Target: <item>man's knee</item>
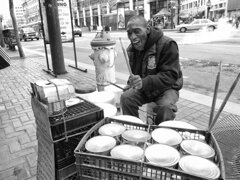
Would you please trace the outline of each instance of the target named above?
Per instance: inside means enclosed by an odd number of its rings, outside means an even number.
[[[156,113],[155,124],[157,125],[161,123],[162,122],[170,120],[174,120],[176,116],[175,112],[177,112],[177,107],[174,103],[174,105],[164,105],[166,106],[161,105],[161,106],[159,105],[154,108],[154,112]]]

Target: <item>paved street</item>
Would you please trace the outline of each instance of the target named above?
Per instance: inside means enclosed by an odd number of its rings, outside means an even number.
[[[201,32],[181,33],[173,31],[168,32],[164,32],[166,35],[171,37],[177,41],[179,46],[180,57],[184,59],[194,59],[214,61],[218,62],[222,60],[222,63],[239,64],[240,54],[239,50],[240,46],[240,35],[239,30],[232,29],[231,35],[225,36],[220,34],[218,31],[214,32]],[[93,64],[89,57],[88,57],[92,52],[90,44],[90,41],[92,41],[96,34],[95,32],[90,33],[88,32],[83,32],[83,37],[75,36],[76,48],[77,54],[77,58],[79,62],[88,64],[92,65]],[[119,40],[120,36],[123,40],[125,47],[127,47],[129,43],[126,32],[110,32],[111,37],[116,40],[116,50],[118,55],[116,59],[116,71],[124,73],[128,73],[127,68],[124,62],[124,58]],[[23,47],[45,54],[42,40],[37,41],[22,42]],[[73,43],[64,43],[63,45],[65,58],[74,60]],[[212,41],[210,36],[213,36]],[[200,39],[206,39],[204,40]],[[47,52],[50,53],[50,51]]]

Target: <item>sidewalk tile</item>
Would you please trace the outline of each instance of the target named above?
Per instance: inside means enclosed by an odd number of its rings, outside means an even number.
[[[21,150],[21,147],[18,141],[14,141],[16,142],[13,142],[9,144],[10,152],[13,153],[17,152]]]
[[[6,135],[10,134],[14,132],[14,128],[10,125],[8,125],[8,126],[4,128],[5,132]]]
[[[0,153],[0,160],[1,158],[0,164],[7,164],[9,161],[10,160],[9,155],[9,150],[7,145],[3,145],[5,146],[1,146]]]
[[[19,139],[20,144],[22,145],[26,143],[29,143],[30,141],[29,136],[25,133],[23,134],[18,137]]]
[[[19,120],[17,120],[13,122],[14,129],[15,128],[23,126],[22,125],[21,121]]]
[[[11,157],[12,159],[16,159],[21,157],[25,158],[24,157],[35,152],[35,149],[33,148],[22,149],[21,148],[19,143],[19,148],[22,151],[15,152],[13,153],[12,151]]]
[[[30,166],[32,168],[37,166],[37,157],[38,157],[35,151],[34,153],[27,155],[27,159]]]
[[[4,105],[0,105],[0,111],[5,111],[6,109]]]

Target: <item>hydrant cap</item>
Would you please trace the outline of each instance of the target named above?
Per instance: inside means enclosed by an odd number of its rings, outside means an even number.
[[[98,32],[95,37],[91,42],[91,46],[93,47],[102,46],[111,46],[116,44],[116,41],[112,39],[109,33],[105,31],[100,31],[102,32]]]

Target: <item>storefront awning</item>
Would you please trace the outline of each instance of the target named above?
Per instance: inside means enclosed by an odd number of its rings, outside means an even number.
[[[153,17],[160,16],[169,16],[172,14],[165,8],[162,9],[157,13],[154,15],[153,16]]]

